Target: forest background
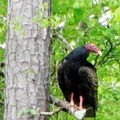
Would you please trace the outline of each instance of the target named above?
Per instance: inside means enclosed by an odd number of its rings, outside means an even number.
[[[59,87],[57,82],[56,71],[59,63],[71,50],[80,45],[83,45],[87,43],[95,43],[102,50],[103,56],[99,57],[93,54],[91,54],[88,60],[95,65],[98,70],[98,77],[99,85],[98,92],[99,90],[98,99],[99,99],[98,103],[99,103],[96,120],[116,120],[120,119],[120,113],[119,115],[120,109],[120,74],[119,76],[120,68],[120,0],[110,0],[112,1],[104,0],[84,0],[86,1],[80,0],[52,0],[52,14],[50,18],[46,19],[41,19],[37,16],[32,20],[35,22],[41,22],[43,27],[51,26],[52,39],[51,56],[51,61],[50,65],[51,71],[50,76],[51,74],[50,81],[50,93],[57,98],[64,99],[61,91]],[[4,46],[6,37],[7,21],[6,14],[7,16],[7,0],[1,0],[0,3],[0,63],[5,63],[4,62],[5,58],[5,48]],[[4,111],[4,77],[3,79],[4,67],[3,69],[1,64],[0,75],[0,118],[2,119]],[[64,112],[60,112],[49,118],[52,120],[65,120],[70,119],[76,119],[69,114]],[[15,19],[16,25],[15,30],[22,30],[20,25]],[[39,11],[41,17],[43,11],[47,5],[43,5],[43,9]],[[50,105],[50,109],[53,110],[53,105]]]

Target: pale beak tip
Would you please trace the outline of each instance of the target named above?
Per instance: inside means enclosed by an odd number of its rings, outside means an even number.
[[[101,56],[102,56],[102,52],[100,51],[96,52]]]

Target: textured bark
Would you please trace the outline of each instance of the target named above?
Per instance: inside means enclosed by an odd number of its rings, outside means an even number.
[[[43,111],[47,111],[48,109],[49,91],[49,80],[48,82],[49,74],[49,55],[50,41],[51,41],[49,36],[50,32],[49,28],[46,28],[42,29],[39,25],[34,23],[33,20],[34,16],[38,15],[38,13],[44,2],[49,4],[48,5],[48,9],[46,9],[44,13],[44,17],[46,17],[50,15],[50,8],[51,0],[9,0],[8,5],[8,27],[6,43],[6,61],[5,82],[5,111],[4,120],[45,120],[48,118],[44,117],[33,117],[26,112],[30,109],[35,109],[39,108]],[[15,30],[17,27],[18,23],[22,26],[22,30],[21,28],[16,31]],[[23,110],[25,114],[22,114],[22,116],[17,115]],[[21,34],[24,29],[25,35]]]

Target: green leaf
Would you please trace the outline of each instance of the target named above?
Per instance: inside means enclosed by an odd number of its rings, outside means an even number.
[[[75,3],[74,1],[73,8],[79,8],[80,6],[80,4],[77,0]]]
[[[24,113],[24,110],[20,110],[18,113],[18,117],[20,118]]]
[[[43,18],[42,20],[41,18],[41,27],[43,28],[48,26],[49,24],[49,22],[47,18]]]
[[[116,9],[115,14],[116,21],[120,22],[120,7]]]
[[[83,16],[85,11],[84,10],[83,8],[77,8],[75,9],[74,10],[74,16],[76,23],[80,22],[80,20],[81,20]]]
[[[28,112],[29,113],[32,115],[36,115],[37,114],[36,110],[32,109],[29,109]]]

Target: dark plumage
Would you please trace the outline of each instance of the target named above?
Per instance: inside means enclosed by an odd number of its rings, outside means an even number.
[[[78,105],[80,109],[83,107],[90,106],[92,107],[94,111],[94,115],[91,115],[95,117],[95,113],[97,109],[97,105],[98,83],[97,78],[96,69],[91,63],[87,61],[87,57],[88,57],[90,52],[94,52],[100,54],[101,56],[101,52],[98,47],[94,44],[89,44],[85,46],[81,46],[73,50],[69,55],[64,58],[59,66],[58,71],[58,79],[59,85],[62,91],[65,98],[68,102],[71,102],[72,99],[71,94],[72,92],[74,96],[73,99],[73,101]],[[81,97],[82,95],[82,99]],[[83,99],[83,103],[82,101]]]

